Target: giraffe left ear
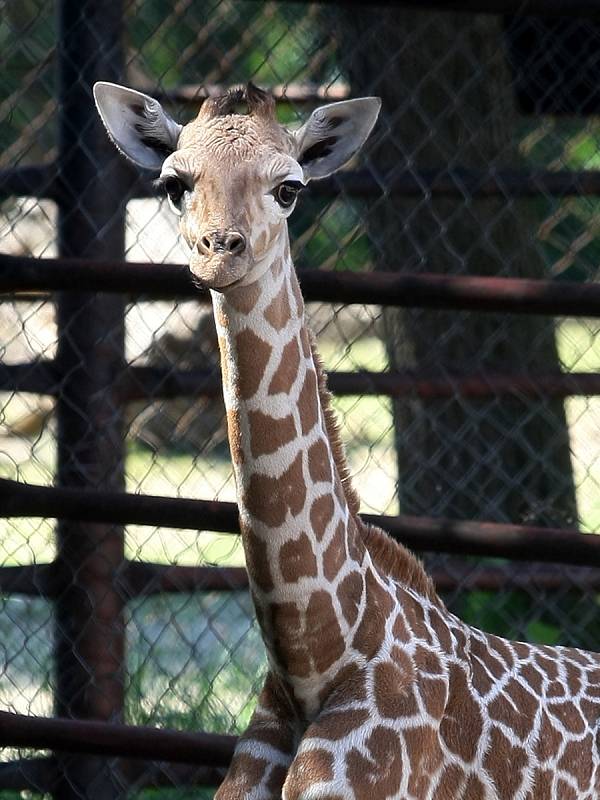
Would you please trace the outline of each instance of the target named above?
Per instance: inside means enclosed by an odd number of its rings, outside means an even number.
[[[305,124],[294,134],[298,145],[297,160],[302,167],[306,179],[323,178],[338,170],[358,151],[368,137],[376,122],[381,106],[381,99],[374,97],[366,97],[330,104],[316,109]]]

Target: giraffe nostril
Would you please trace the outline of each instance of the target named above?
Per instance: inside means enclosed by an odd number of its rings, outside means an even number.
[[[210,237],[206,235],[201,237],[199,244],[199,248],[203,253],[208,254],[212,251],[213,247],[212,245],[212,241]]]
[[[242,253],[246,247],[246,239],[241,233],[235,232],[226,235],[225,246],[228,253],[237,255]]]

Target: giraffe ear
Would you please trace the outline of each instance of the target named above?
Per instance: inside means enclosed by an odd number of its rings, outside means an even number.
[[[304,176],[309,179],[326,177],[339,169],[358,151],[368,137],[376,122],[381,106],[381,99],[374,97],[366,97],[325,105],[315,110],[307,121],[294,135],[298,144],[298,153],[296,157],[304,172]]]
[[[160,170],[165,158],[175,150],[182,126],[176,123],[163,109],[159,102],[145,94],[119,85],[106,82],[97,82],[93,88],[97,109],[111,139],[119,151],[139,166],[156,171]]]

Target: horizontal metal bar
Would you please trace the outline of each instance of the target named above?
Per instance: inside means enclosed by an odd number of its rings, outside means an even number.
[[[129,597],[148,596],[152,594],[205,591],[234,591],[246,589],[249,585],[246,569],[241,567],[192,566],[167,565],[145,562],[133,562],[129,561],[119,581],[119,585],[124,587],[124,594]]]
[[[368,171],[352,171],[342,172],[330,178],[311,182],[307,191],[310,196],[329,198],[345,195],[358,199],[370,199],[386,196],[395,198],[412,197],[421,198],[425,196],[465,198],[476,197],[485,198],[500,197],[504,198],[539,197],[600,196],[600,170],[571,171],[567,170],[553,171],[543,170],[527,171],[510,169],[491,171],[461,169],[457,168],[452,170],[422,170],[398,171],[392,177],[378,178]],[[150,181],[138,181],[133,188],[132,198],[145,198],[157,196]]]
[[[516,15],[563,16],[571,18],[580,17],[588,17],[593,18],[600,15],[600,0],[372,0],[372,4],[376,6],[402,6],[441,11],[456,11],[474,14]],[[356,0],[318,0],[322,3],[352,8],[356,4]],[[300,0],[300,2],[313,2],[313,0]]]
[[[566,573],[564,566],[556,567],[552,565],[513,564],[508,572],[505,568],[494,565],[466,563],[463,558],[455,558],[450,565],[433,568],[429,572],[438,591],[445,592],[456,590],[506,591],[518,589],[528,591],[533,587],[545,590],[567,590],[575,588],[581,591],[600,591],[600,570],[588,567],[570,567]],[[124,597],[128,599],[164,593],[189,593],[201,591],[240,591],[248,588],[248,576],[244,567],[171,566],[144,562],[130,562],[120,574],[118,583]],[[12,593],[53,598],[60,594],[63,585],[57,580],[52,581],[53,564],[0,567],[0,593]]]
[[[123,777],[130,785],[135,784],[136,790],[153,787],[194,786],[218,786],[222,781],[226,772],[226,767],[217,767],[159,762],[135,761],[120,758],[118,768]],[[55,787],[60,776],[58,763],[54,757],[34,757],[20,759],[9,762],[0,763],[0,791],[30,791],[39,794],[50,794]]]
[[[120,524],[133,524],[237,533],[239,529],[237,506],[233,503],[152,496],[27,485],[6,479],[0,479],[0,513],[2,517],[46,517]],[[444,552],[459,555],[491,556],[527,561],[554,562],[587,566],[600,566],[600,536],[581,534],[575,530],[472,521],[461,521],[423,517],[362,515],[365,521],[378,525],[414,551]]]
[[[395,173],[393,177],[382,180],[365,170],[342,172],[332,178],[311,182],[308,191],[311,196],[330,198],[342,195],[366,199],[387,196],[396,198],[432,196],[439,197],[508,197],[539,197],[600,196],[600,170],[504,170],[488,171],[456,168],[452,170],[406,170]],[[68,187],[64,187],[54,165],[19,167],[0,171],[0,196],[34,196],[53,199],[59,202],[68,192]],[[132,188],[131,198],[147,198],[157,196],[151,182],[135,174],[131,167],[127,167]]]
[[[114,757],[138,758],[180,763],[226,766],[230,761],[237,737],[222,734],[194,733],[166,729],[57,718],[42,718],[0,711],[0,746],[8,747],[40,749]]]
[[[487,373],[475,375],[448,374],[440,377],[423,374],[415,371],[355,372],[333,371],[328,373],[328,387],[337,396],[362,396],[419,397],[423,399],[437,399],[458,396],[473,398],[484,398],[505,395],[560,397],[600,395],[600,375],[595,373]],[[183,396],[222,397],[221,373],[215,370],[178,370],[160,367],[141,367],[124,365],[118,382],[111,388],[122,403],[148,399],[169,399]],[[0,364],[0,391],[16,391],[57,396],[61,390],[61,378],[56,363],[51,360],[18,364]]]
[[[476,375],[464,375],[452,374],[436,377],[422,374],[415,371],[395,371],[381,372],[357,371],[353,372],[331,371],[327,375],[329,389],[337,396],[362,396],[419,397],[423,399],[438,399],[459,396],[473,398],[483,398],[504,395],[559,397],[600,395],[600,375],[595,373],[573,373],[513,374],[491,373]],[[199,370],[181,371],[155,367],[132,367],[123,374],[123,382],[118,389],[118,394],[124,402],[152,398],[166,399],[181,396],[220,397],[223,390],[219,372]],[[0,389],[2,387],[0,369]]]
[[[53,757],[35,757],[15,760],[8,762],[0,763],[0,791],[30,791],[43,794],[49,794],[58,778],[57,764]]]
[[[58,181],[56,164],[43,165],[21,166],[0,170],[0,198],[12,196],[28,196],[51,199],[57,199],[60,191]]]
[[[180,788],[184,786],[218,786],[224,779],[226,772],[226,767],[201,766],[188,764],[151,764],[140,762],[124,761],[122,765],[122,770],[130,784],[135,782],[135,789],[158,787]]]
[[[278,103],[286,103],[290,102],[296,105],[309,105],[325,101],[330,102],[343,100],[350,97],[348,84],[337,84],[329,86],[312,83],[290,83],[262,87],[270,92]],[[153,97],[163,103],[168,102],[180,104],[192,104],[199,105],[208,97],[217,97],[226,93],[230,87],[223,84],[185,84],[166,90],[153,86],[148,87],[138,86],[136,89]]]
[[[100,491],[91,492],[81,489],[31,485],[0,478],[0,518],[28,517],[65,519],[86,522],[104,522],[110,524],[132,524],[234,533],[239,531],[237,504],[233,503]]]
[[[477,563],[454,557],[448,565],[444,560],[444,566],[428,570],[438,591],[447,592],[458,590],[465,591],[489,591],[493,592],[522,590],[530,593],[535,590],[552,591],[563,591],[576,590],[582,592],[598,592],[600,588],[600,569],[582,566],[578,567],[561,565],[543,564],[521,564],[511,563],[509,570],[504,566]]]
[[[14,391],[55,396],[60,392],[62,378],[57,362],[50,360],[41,360],[26,363],[8,364],[0,362],[0,391]]]
[[[229,591],[247,588],[247,577],[245,569],[241,567],[192,566],[167,565],[148,562],[128,561],[118,575],[118,587],[123,596],[129,598],[164,593],[203,591]],[[14,593],[51,599],[63,593],[65,583],[55,563],[48,564],[32,564],[0,567],[0,593]],[[70,580],[72,576],[67,576],[66,581]]]
[[[388,306],[554,315],[565,316],[600,317],[600,284],[482,276],[451,276],[394,272],[358,273],[347,271],[298,270],[305,300],[341,304],[374,304]],[[83,259],[38,259],[16,256],[0,255],[0,292],[77,290],[122,293],[150,299],[169,297],[186,297],[209,303],[209,296],[195,286],[186,265],[94,261]]]
[[[0,594],[16,593],[25,595],[51,598],[56,596],[58,590],[56,570],[53,564],[30,564],[15,566],[0,566]]]

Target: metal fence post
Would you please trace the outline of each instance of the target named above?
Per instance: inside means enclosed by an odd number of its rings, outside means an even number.
[[[123,70],[122,44],[123,0],[59,0],[59,164],[61,187],[59,213],[59,249],[62,256],[98,259],[123,259],[124,253],[126,174],[96,115],[90,88],[97,79],[120,81]],[[116,583],[124,558],[124,532],[121,526],[60,522],[57,532],[57,567],[63,586],[55,606],[55,710],[58,715],[84,719],[122,721],[124,698],[124,603]],[[122,490],[124,486],[123,416],[111,389],[124,360],[124,300],[119,297],[75,291],[57,295],[57,317],[59,336],[57,360],[64,379],[57,404],[58,448],[57,483],[63,487]],[[60,776],[54,796],[63,800],[92,796],[97,800],[113,800],[124,793],[115,765],[95,757],[59,756]]]

